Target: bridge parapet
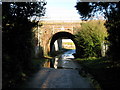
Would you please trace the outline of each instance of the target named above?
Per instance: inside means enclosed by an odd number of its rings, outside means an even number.
[[[69,27],[66,27],[62,26],[60,27],[53,27],[52,31],[53,33],[54,34],[58,32],[63,32],[61,31],[72,33],[73,35],[73,26]]]

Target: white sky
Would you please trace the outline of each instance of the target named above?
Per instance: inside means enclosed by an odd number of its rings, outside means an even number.
[[[72,42],[72,43],[74,42],[70,39],[62,39],[62,42]]]
[[[50,20],[80,20],[80,16],[77,12],[76,8],[74,7],[76,4],[77,0],[46,0],[47,3],[46,8],[46,13],[45,17],[46,17]]]

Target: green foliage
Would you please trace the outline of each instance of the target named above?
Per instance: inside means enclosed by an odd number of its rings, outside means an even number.
[[[32,30],[33,27],[37,25],[37,22],[35,21],[31,22],[30,19],[31,17],[36,15],[37,16],[42,16],[44,13],[44,8],[45,2],[24,2],[3,2],[2,5],[2,35],[3,43],[2,41],[3,48],[2,46],[3,54],[2,58],[3,72],[3,88],[12,87],[16,87],[16,85],[20,83],[17,82],[20,82],[22,80],[23,76],[28,75],[29,72],[30,74],[32,67],[32,59],[34,52],[34,34]]]
[[[77,43],[78,41],[78,45],[80,48],[80,54],[82,58],[85,57],[100,57],[101,55],[101,45],[107,35],[106,28],[104,26],[104,21],[89,21],[85,23],[83,23],[81,24],[81,28],[77,28],[79,29],[79,32],[75,35],[76,37]]]
[[[120,61],[120,52],[119,54],[120,50],[120,30],[119,32],[120,24],[120,2],[91,2],[93,3],[86,2],[86,4],[83,3],[85,2],[77,2],[76,8],[82,16],[81,18],[84,20],[84,19],[88,20],[91,16],[95,16],[95,13],[98,13],[98,10],[106,19],[106,23],[105,25],[107,29],[108,33],[108,40],[110,43],[109,49],[107,55],[108,53],[108,56],[112,58],[112,60],[116,61]],[[82,8],[82,6],[84,7],[88,7],[86,8]],[[84,9],[86,10],[83,10]]]
[[[94,78],[96,80],[97,80],[100,85],[100,86],[103,90],[107,88],[116,88],[118,87],[119,89],[119,83],[117,82],[120,82],[119,75],[120,77],[120,71],[119,73],[120,69],[120,63],[116,63],[112,61],[111,61],[107,58],[85,58],[83,59],[79,58],[75,61],[77,62],[83,67],[82,70],[87,73],[87,72],[91,74]]]
[[[88,20],[88,19],[95,16],[95,15],[99,15],[97,14],[98,12],[99,14],[100,15],[105,16],[103,17],[107,19],[110,14],[114,12],[113,11],[116,7],[117,9],[116,4],[119,2],[83,2],[85,1],[81,2],[78,1],[76,6],[75,6],[81,16],[83,16],[80,18],[84,20]],[[85,7],[87,8],[82,8]]]
[[[111,45],[109,47],[108,53],[107,53],[110,58],[111,56],[114,61],[120,61],[120,29],[119,31],[120,27],[120,3],[116,4],[118,5],[118,10],[112,10],[113,12],[108,16],[108,20],[105,25],[106,26],[108,30],[107,30],[109,34],[108,39]]]

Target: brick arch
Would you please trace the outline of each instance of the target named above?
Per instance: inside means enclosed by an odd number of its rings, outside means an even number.
[[[66,22],[60,21],[44,21],[42,26],[38,28],[40,33],[39,37],[40,35],[39,39],[41,43],[41,45],[40,43],[41,47],[43,47],[44,56],[47,55],[49,55],[51,47],[51,41],[53,38],[54,37],[59,34],[63,32],[66,33],[67,37],[71,39],[72,39],[72,42],[73,40],[75,44],[75,41],[73,37],[74,37],[74,34],[78,31],[76,29],[74,30],[75,27],[80,27],[80,21],[68,21],[70,22],[66,21],[68,22],[64,21]],[[76,49],[76,53],[77,51],[79,49]],[[63,35],[62,33],[61,35]],[[70,36],[72,37],[69,37]],[[77,47],[77,44],[76,45]]]
[[[68,30],[64,31],[66,30],[62,31],[60,30],[56,31],[56,29],[54,33],[49,32],[45,33],[44,32],[43,40],[44,44],[43,45],[44,51],[44,55],[50,55],[51,51],[51,40],[53,43],[53,38],[57,36],[57,37],[56,41],[58,38],[65,37],[69,38],[73,41],[76,41],[74,39],[75,35],[74,37],[73,32],[70,32],[73,30],[70,29]],[[60,35],[59,36],[59,34],[60,34]]]
[[[50,53],[52,51],[52,47],[55,41],[60,38],[65,37],[69,38],[70,39],[74,42],[76,48],[77,50],[78,45],[77,47],[77,42],[75,40],[75,36],[72,34],[68,32],[62,31],[64,32],[58,32],[54,34],[51,38],[50,42],[49,46],[50,44]]]

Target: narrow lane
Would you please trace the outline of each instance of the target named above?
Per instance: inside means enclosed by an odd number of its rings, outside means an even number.
[[[80,68],[79,65],[76,64],[73,60],[74,58],[72,54],[76,51],[75,50],[71,50],[66,52],[65,53],[60,55],[56,57],[55,58],[54,68],[46,68],[44,67],[35,74],[34,75],[24,86],[26,88],[91,88],[91,83],[85,78],[84,78],[80,75],[79,74],[77,70],[77,68]]]

